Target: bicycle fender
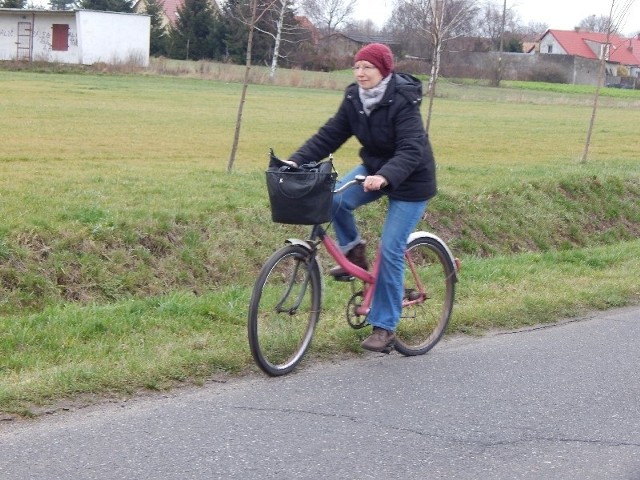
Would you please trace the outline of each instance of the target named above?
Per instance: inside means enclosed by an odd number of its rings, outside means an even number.
[[[314,251],[314,248],[306,241],[296,238],[288,238],[285,242],[286,244],[299,246],[309,251],[310,253]]]
[[[411,234],[407,240],[407,244],[409,244],[413,241],[420,238],[428,238],[433,240],[441,245],[447,254],[453,268],[456,282],[459,268],[459,260],[455,258],[448,246],[441,238],[434,234],[426,231],[416,231]]]

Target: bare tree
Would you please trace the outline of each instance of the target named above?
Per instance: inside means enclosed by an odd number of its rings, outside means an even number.
[[[311,19],[316,25],[328,35],[333,34],[337,28],[348,23],[353,15],[357,0],[302,0],[301,5],[305,15]]]
[[[477,0],[406,0],[396,5],[390,24],[392,30],[405,32],[410,37],[416,34],[424,41],[429,44],[431,63],[430,76],[427,91],[429,99],[427,114],[425,122],[425,130],[429,131],[432,114],[437,82],[440,70],[442,53],[446,42],[466,33],[477,12]]]
[[[390,18],[385,25],[384,31],[400,43],[403,52],[414,57],[429,58],[431,55],[430,37],[428,36],[430,21],[430,13],[427,0],[415,0],[410,2],[400,1],[396,2]]]
[[[540,22],[530,22],[526,25],[522,25],[517,28],[518,32],[525,38],[538,38],[545,32],[549,29],[548,23]]]
[[[274,47],[271,66],[270,69],[270,78],[274,79],[278,63],[280,52],[280,46],[282,39],[286,9],[293,3],[289,0],[277,0],[275,5],[278,9],[278,15],[276,23],[276,32],[274,40]]]
[[[430,20],[427,33],[430,38],[433,49],[430,77],[427,91],[429,99],[425,128],[427,132],[429,131],[432,114],[437,82],[441,65],[441,55],[445,42],[460,35],[459,27],[467,23],[471,17],[475,17],[477,4],[476,0],[409,0],[428,7],[428,12]]]
[[[282,47],[285,42],[294,43],[301,41],[300,39],[292,40],[292,36],[302,37],[298,34],[304,30],[299,24],[290,22],[292,15],[294,0],[271,0],[261,2],[258,6],[258,16],[266,18],[267,27],[261,29],[259,25],[254,25],[254,28],[264,34],[273,38],[273,50],[270,69],[270,79],[274,78],[277,70],[279,59],[285,57],[282,52]],[[286,22],[289,12],[289,23]]]
[[[587,162],[590,145],[597,112],[600,91],[604,83],[606,72],[606,64],[609,59],[611,48],[611,35],[624,23],[635,0],[611,0],[610,9],[607,24],[605,42],[601,47],[599,71],[594,96],[593,107],[584,148],[581,160],[582,164]]]
[[[242,91],[237,116],[233,143],[231,152],[227,167],[227,173],[231,173],[235,160],[240,134],[243,110],[246,99],[246,93],[248,88],[250,72],[252,64],[251,59],[252,54],[253,36],[256,23],[261,19],[257,14],[257,10],[258,0],[251,0],[250,7],[250,19],[243,19],[249,25],[249,33],[247,42],[246,65]],[[261,15],[268,10],[264,9]],[[272,0],[272,3],[278,0]]]
[[[606,33],[608,31],[609,25],[610,20],[608,16],[604,15],[597,16],[595,15],[591,15],[579,21],[578,28],[592,32]],[[610,33],[617,33],[613,29]]]
[[[498,6],[493,0],[486,0],[479,9],[477,32],[479,33],[481,37],[491,39],[492,49],[498,52],[498,56],[497,61],[491,82],[493,86],[499,87],[502,79],[503,55],[504,52],[514,51],[521,52],[522,46],[522,40],[525,35],[524,28],[520,26],[517,13],[513,7],[507,7],[507,0],[502,0]],[[545,27],[541,33],[545,31]]]
[[[501,35],[504,30],[508,30],[513,32],[520,30],[517,14],[513,7],[508,7],[503,2],[499,6],[493,1],[486,1],[478,7],[477,22],[477,32],[481,37],[491,39],[493,48],[497,50],[499,46]]]
[[[374,35],[380,35],[381,31],[375,23],[369,19],[351,22],[343,28],[343,32],[350,34],[358,34],[371,36]]]

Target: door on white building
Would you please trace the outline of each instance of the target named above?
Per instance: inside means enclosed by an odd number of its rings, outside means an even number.
[[[32,60],[32,26],[31,22],[18,22],[17,47],[17,60]]]

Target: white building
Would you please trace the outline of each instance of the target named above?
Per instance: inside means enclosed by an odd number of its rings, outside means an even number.
[[[85,10],[0,9],[0,60],[22,60],[82,64],[89,65],[102,62],[110,64],[131,63],[142,66],[149,66],[150,18],[146,15]]]

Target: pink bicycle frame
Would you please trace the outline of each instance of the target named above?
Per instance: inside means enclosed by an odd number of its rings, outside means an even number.
[[[356,313],[360,315],[366,315],[369,313],[379,271],[380,263],[380,250],[378,249],[372,272],[365,270],[349,261],[331,237],[323,231],[320,238],[327,251],[348,274],[363,281],[364,283],[364,297],[361,305],[356,309]],[[420,294],[419,297],[413,300],[403,299],[403,307],[421,302],[425,299],[424,287],[420,281],[420,277],[416,274],[414,265],[406,255],[408,264],[417,283],[417,287]]]
[[[342,252],[332,238],[325,234],[321,236],[321,240],[327,251],[347,273],[363,281],[364,283],[364,296],[362,304],[356,310],[357,315],[368,315],[375,288],[376,280],[379,268],[379,255],[376,255],[376,260],[373,269],[371,273],[356,265],[350,262]]]

